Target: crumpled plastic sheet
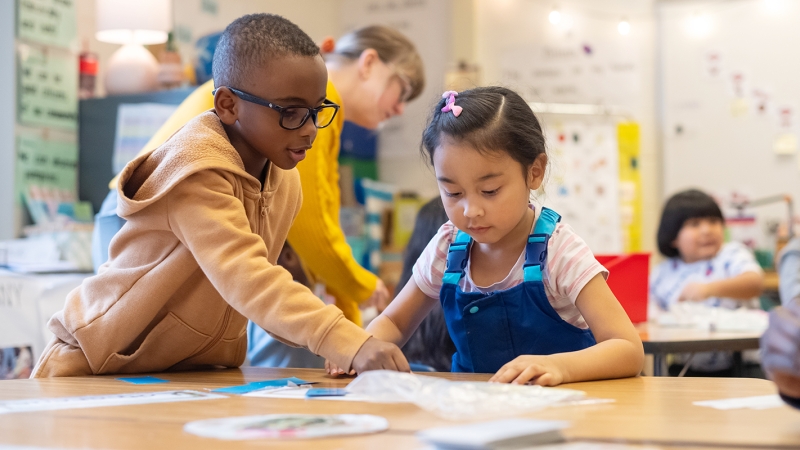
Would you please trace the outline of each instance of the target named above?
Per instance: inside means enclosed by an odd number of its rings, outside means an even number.
[[[569,389],[527,385],[518,385],[482,382],[452,381],[441,378],[391,371],[367,371],[359,375],[346,389],[350,392],[368,397],[374,402],[383,403],[410,402],[442,418],[453,420],[464,420],[510,416],[539,410],[550,406],[572,404],[579,404],[586,399],[585,392]]]

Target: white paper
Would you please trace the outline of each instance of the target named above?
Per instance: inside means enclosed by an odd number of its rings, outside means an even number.
[[[784,404],[778,394],[773,395],[755,396],[751,397],[733,398],[693,402],[694,405],[699,406],[709,407],[720,410],[745,409],[754,409],[758,410],[774,408],[783,406]]]
[[[129,162],[141,151],[144,146],[175,111],[178,106],[156,103],[140,103],[136,104],[120,104],[118,108],[113,159],[113,167],[114,173],[119,173],[124,167]]]
[[[134,393],[91,396],[29,399],[5,401],[0,402],[0,414],[5,413],[55,410],[142,404],[175,402],[199,400],[205,400],[227,398],[227,396],[191,390]]]

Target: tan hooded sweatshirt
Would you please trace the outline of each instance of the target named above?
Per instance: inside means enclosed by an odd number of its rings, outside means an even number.
[[[346,368],[370,334],[346,319],[337,307],[325,305],[281,267],[274,265],[303,199],[297,170],[285,171],[270,165],[263,191],[260,182],[245,171],[241,158],[231,144],[216,114],[211,110],[195,118],[153,152],[136,158],[123,169],[117,189],[120,199],[117,213],[128,221],[110,244],[109,261],[68,295],[64,309],[52,317],[47,326],[56,335],[42,355],[31,377],[74,376],[96,374],[152,372],[203,368],[212,366],[237,367],[244,362],[247,347],[246,326],[248,318],[285,343],[300,345]]]

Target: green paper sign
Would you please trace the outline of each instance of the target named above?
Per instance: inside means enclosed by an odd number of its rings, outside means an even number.
[[[17,0],[17,38],[30,42],[69,49],[76,47],[77,32],[76,9],[74,0]]]
[[[77,170],[78,148],[76,143],[45,140],[38,136],[20,135],[17,139],[17,148],[15,176],[15,198],[20,203],[24,193],[32,186],[36,186],[64,192],[64,197],[77,198]]]
[[[78,62],[76,57],[68,53],[55,51],[46,52],[38,48],[25,45],[18,45],[19,70],[18,81],[19,85],[18,100],[18,114],[20,123],[28,125],[62,128],[72,130],[77,129],[78,101]]]

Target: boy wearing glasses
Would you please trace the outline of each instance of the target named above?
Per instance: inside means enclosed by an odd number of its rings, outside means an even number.
[[[237,367],[243,363],[247,346],[245,328],[248,318],[284,342],[305,347],[341,366],[360,370],[381,369],[408,370],[408,365],[397,346],[376,340],[350,321],[334,306],[326,306],[305,287],[292,281],[290,273],[274,264],[303,198],[295,167],[316,138],[317,128],[329,125],[339,108],[325,99],[327,73],[317,45],[297,26],[278,16],[257,13],[239,18],[227,27],[214,54],[215,108],[193,119],[160,147],[131,161],[121,173],[117,189],[119,197],[118,214],[128,221],[110,244],[108,264],[68,295],[65,306],[47,325],[55,336],[41,356],[32,376],[41,377],[196,369],[206,367]]]

